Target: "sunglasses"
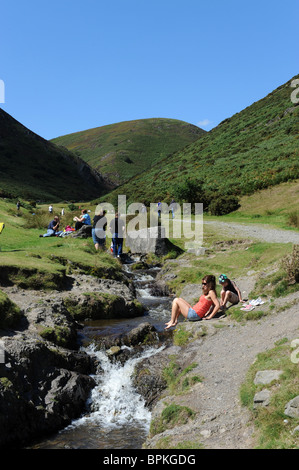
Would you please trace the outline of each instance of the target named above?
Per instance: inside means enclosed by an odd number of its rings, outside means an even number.
[[[202,282],[202,285],[207,285],[207,282]]]

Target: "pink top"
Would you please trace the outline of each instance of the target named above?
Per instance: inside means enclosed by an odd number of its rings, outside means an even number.
[[[193,309],[197,314],[199,316],[202,318],[203,318],[205,314],[209,311],[210,308],[213,304],[212,300],[210,300],[206,299],[204,295],[201,295],[198,302],[192,307]]]

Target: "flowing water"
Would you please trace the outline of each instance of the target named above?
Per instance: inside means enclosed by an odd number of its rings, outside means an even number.
[[[154,325],[158,332],[163,332],[165,323],[169,318],[171,301],[169,297],[154,297],[149,291],[158,271],[154,268],[133,273],[133,279],[138,299],[147,310],[144,316],[132,319],[106,320],[100,320],[87,323],[81,333],[84,346],[82,349],[88,354],[97,357],[100,365],[100,373],[93,376],[96,383],[86,407],[87,411],[84,415],[56,435],[37,444],[32,448],[47,449],[71,448],[82,449],[140,449],[149,431],[151,412],[145,407],[143,398],[135,391],[132,385],[132,375],[136,364],[143,359],[159,352],[164,346],[160,344],[155,347],[148,347],[137,355],[131,357],[123,364],[117,361],[111,361],[103,350],[97,350],[96,338],[106,336],[116,336],[132,329],[144,321],[149,322]],[[130,272],[130,265],[124,265],[124,269]]]

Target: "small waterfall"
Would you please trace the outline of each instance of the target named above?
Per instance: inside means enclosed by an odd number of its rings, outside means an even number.
[[[159,348],[148,348],[141,353],[139,357],[130,358],[124,365],[117,361],[111,361],[103,350],[97,351],[93,343],[84,349],[87,353],[97,357],[100,363],[101,370],[99,374],[93,377],[98,384],[93,390],[88,404],[90,409],[89,414],[72,423],[72,426],[78,426],[90,423],[96,424],[108,428],[116,428],[138,424],[148,431],[151,417],[151,413],[145,408],[144,400],[134,389],[132,385],[132,374],[137,363],[143,359],[151,356],[162,350],[163,346]]]
[[[168,320],[172,300],[168,297],[159,297],[151,295],[151,288],[155,280],[158,268],[136,270],[132,271],[130,265],[123,265],[123,269],[132,276],[137,298],[145,307],[146,311],[143,317],[94,322],[97,324],[86,325],[83,335],[87,339],[89,344],[81,350],[96,358],[99,364],[99,372],[93,376],[96,383],[86,407],[86,413],[80,418],[74,421],[66,428],[54,436],[34,446],[36,448],[75,448],[98,449],[140,449],[148,434],[151,417],[151,413],[145,406],[144,400],[135,390],[132,383],[132,377],[136,364],[142,360],[158,353],[166,346],[147,347],[140,352],[129,355],[129,359],[124,363],[109,358],[104,350],[98,350],[95,338],[97,332],[102,335],[125,332],[144,321],[152,323],[160,333],[164,328],[164,323]]]

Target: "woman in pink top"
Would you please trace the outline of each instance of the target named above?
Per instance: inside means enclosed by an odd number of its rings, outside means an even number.
[[[197,321],[203,319],[211,319],[218,311],[220,307],[220,304],[216,294],[216,283],[215,276],[211,275],[206,275],[202,280],[202,289],[203,293],[196,304],[192,307],[188,302],[181,298],[174,299],[172,306],[171,320],[166,324],[165,330],[177,325],[179,316],[181,314],[188,320],[193,321]]]

